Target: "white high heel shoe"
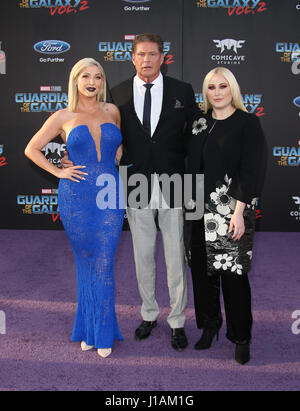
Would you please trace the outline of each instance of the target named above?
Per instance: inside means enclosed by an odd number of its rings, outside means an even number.
[[[94,348],[94,346],[91,346],[87,345],[83,340],[81,343],[81,348],[83,352],[88,351]]]
[[[107,357],[111,354],[112,350],[113,349],[109,348],[107,349],[98,349],[97,351],[99,356],[103,357],[101,358],[105,358]]]

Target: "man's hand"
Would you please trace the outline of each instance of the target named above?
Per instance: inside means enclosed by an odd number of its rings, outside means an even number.
[[[73,166],[73,162],[69,160],[68,156],[68,152],[66,151],[64,151],[64,156],[61,161],[62,168],[68,168]]]

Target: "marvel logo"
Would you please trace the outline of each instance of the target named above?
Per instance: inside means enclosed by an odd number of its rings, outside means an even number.
[[[126,41],[134,41],[136,37],[136,35],[125,35],[124,38]]]

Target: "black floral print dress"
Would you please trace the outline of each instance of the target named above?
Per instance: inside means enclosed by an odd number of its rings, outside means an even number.
[[[211,111],[193,123],[193,134],[188,147],[188,172],[193,173],[204,173],[204,217],[205,243],[207,258],[207,275],[227,274],[232,275],[242,275],[249,272],[251,268],[253,241],[256,218],[256,203],[261,191],[264,169],[265,138],[259,120],[255,115],[247,113],[241,110],[236,110],[231,116],[224,120],[214,120]],[[232,241],[232,233],[228,234],[230,222],[238,200],[246,204],[244,212],[245,233],[239,241]]]

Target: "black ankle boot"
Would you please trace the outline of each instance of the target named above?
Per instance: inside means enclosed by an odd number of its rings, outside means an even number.
[[[210,348],[214,338],[216,336],[218,342],[219,336],[219,329],[217,330],[215,330],[207,328],[208,329],[204,329],[203,332],[201,339],[195,344],[194,348],[197,350],[203,350],[208,349]]]
[[[244,344],[236,344],[235,356],[235,360],[240,364],[243,365],[250,361],[250,344],[248,343]]]

